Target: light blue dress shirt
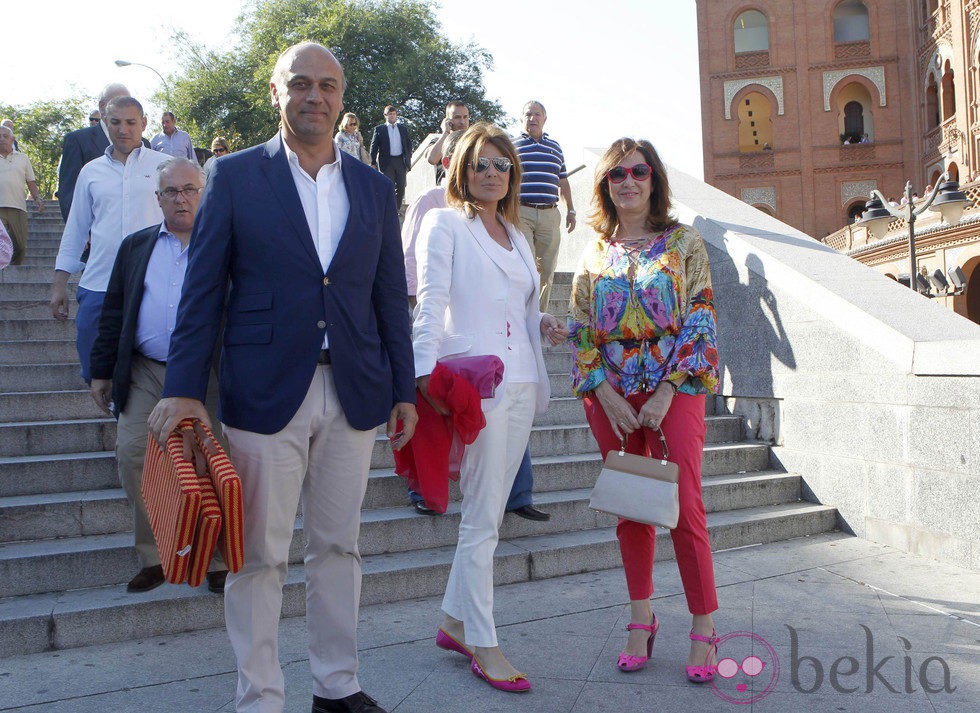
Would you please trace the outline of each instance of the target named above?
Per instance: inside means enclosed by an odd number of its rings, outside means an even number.
[[[167,362],[171,335],[174,330],[179,303],[187,265],[187,249],[181,246],[179,239],[170,232],[163,223],[149,260],[144,281],[144,290],[137,322],[135,346],[137,350],[148,358],[163,362]]]

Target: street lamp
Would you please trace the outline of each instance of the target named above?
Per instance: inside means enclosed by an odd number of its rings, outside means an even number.
[[[146,68],[157,74],[161,81],[167,96],[168,106],[168,110],[170,110],[169,104],[171,104],[170,91],[169,85],[167,81],[159,71],[153,67],[149,65],[137,62],[133,62],[124,60],[114,60],[115,65],[119,67],[138,66]]]
[[[960,191],[958,182],[949,179],[949,173],[945,172],[930,193],[916,205],[913,201],[913,194],[910,180],[905,185],[905,205],[893,207],[879,190],[872,190],[864,212],[857,224],[865,226],[872,238],[876,239],[884,235],[891,220],[897,218],[906,220],[908,224],[908,238],[910,269],[909,287],[918,292],[916,276],[918,274],[915,247],[915,219],[928,209],[941,214],[943,220],[950,225],[956,224],[960,219],[964,209],[971,201]]]

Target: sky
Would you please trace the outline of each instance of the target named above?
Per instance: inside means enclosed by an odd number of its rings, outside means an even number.
[[[528,98],[540,99],[549,113],[545,131],[563,145],[569,169],[583,163],[585,148],[604,148],[621,135],[650,139],[667,162],[697,178],[703,175],[695,0],[540,0],[532,5],[524,0],[496,0],[482,5],[489,10],[480,15],[473,0],[440,0],[437,14],[444,32],[453,42],[475,42],[493,54],[495,67],[484,76],[488,95],[498,100],[515,121]],[[117,58],[149,65],[166,76],[176,61],[167,41],[173,29],[181,29],[212,48],[225,48],[235,45],[235,21],[244,3],[240,0],[173,0],[140,8],[129,6],[94,13],[90,4],[57,0],[44,6],[51,12],[44,24],[43,44],[32,31],[5,32],[4,49],[8,62],[0,77],[0,103],[22,104],[79,93],[90,97],[94,109],[99,88],[112,81],[124,82],[141,101],[160,88],[161,80],[152,70],[137,66],[115,67]],[[9,2],[4,10],[4,27],[27,28],[38,25],[37,5]],[[147,103],[151,127],[159,127],[160,107]],[[122,11],[133,17],[125,33],[115,31]],[[533,39],[526,26],[549,26],[549,31]],[[364,124],[374,124],[374,119],[362,117]],[[504,127],[517,132],[519,124]]]

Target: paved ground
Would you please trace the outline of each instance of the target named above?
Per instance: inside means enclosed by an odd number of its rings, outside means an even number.
[[[744,632],[726,639],[720,656],[740,661],[755,653],[765,666],[754,678],[741,672],[713,687],[688,684],[683,674],[689,622],[675,563],[658,564],[654,607],[662,621],[652,664],[641,672],[626,675],[613,668],[628,619],[624,580],[619,569],[497,588],[497,607],[501,644],[517,667],[529,673],[534,689],[524,696],[497,692],[471,674],[464,657],[437,649],[432,638],[440,618],[437,598],[363,608],[360,628],[362,685],[391,711],[463,713],[493,711],[758,711],[965,712],[980,709],[980,575],[836,533],[716,553],[716,568],[721,609],[715,617],[721,633]],[[0,710],[30,713],[53,710],[77,713],[233,711],[234,663],[223,629],[132,642],[0,659]],[[290,713],[310,711],[310,694],[304,620],[294,619],[282,623],[281,639]]]

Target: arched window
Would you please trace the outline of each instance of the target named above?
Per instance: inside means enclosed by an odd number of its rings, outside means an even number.
[[[768,51],[769,46],[768,22],[765,15],[757,10],[749,10],[740,14],[736,19],[734,25],[734,40],[735,54],[740,53],[762,51]]]
[[[836,6],[833,13],[834,33],[834,43],[864,41],[868,41],[870,37],[868,10],[864,3],[859,0],[845,0]]]
[[[838,114],[838,132],[842,143],[853,144],[873,142],[874,138],[874,117],[872,111],[873,102],[869,90],[862,84],[856,81],[852,81],[842,88],[837,95],[836,103]]]
[[[954,181],[959,181],[958,170],[958,165],[954,162],[948,165],[946,169],[949,175],[949,180]]]
[[[753,207],[770,216],[775,218],[775,214],[772,208],[767,204],[760,204],[752,204]]]
[[[944,66],[944,72],[942,78],[942,119],[944,121],[954,116],[956,109],[956,105],[954,81],[954,74],[948,59]]]
[[[772,105],[769,98],[758,92],[750,92],[740,102],[738,108],[739,130],[738,128],[739,153],[748,153],[774,149],[772,118]]]
[[[865,210],[866,201],[860,200],[850,205],[847,210],[847,224],[853,224],[859,220]]]
[[[927,120],[928,128],[931,129],[938,127],[941,122],[938,100],[938,88],[934,75],[930,72],[926,92],[926,102]]]

